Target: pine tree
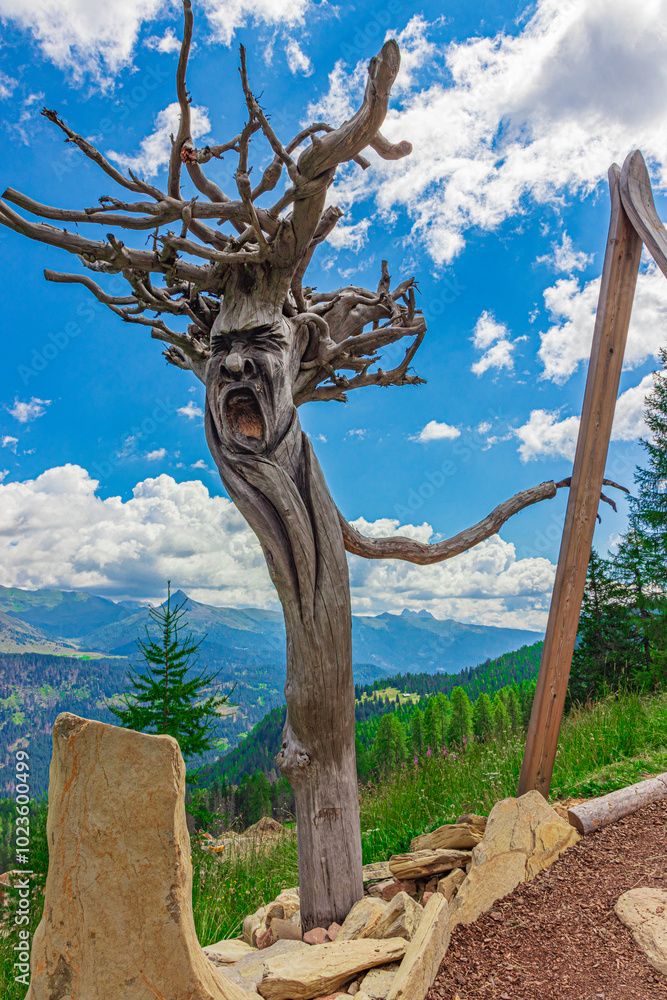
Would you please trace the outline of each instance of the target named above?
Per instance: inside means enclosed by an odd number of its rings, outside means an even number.
[[[394,771],[404,763],[406,754],[404,729],[400,721],[394,713],[389,713],[381,717],[373,744],[373,752],[377,769],[385,775]]]
[[[215,746],[213,733],[219,718],[218,709],[229,701],[229,697],[212,694],[202,700],[202,696],[220,674],[204,671],[188,676],[198,659],[198,651],[204,639],[194,642],[191,634],[181,635],[187,628],[185,602],[172,607],[169,582],[167,598],[165,604],[149,610],[150,617],[157,630],[157,636],[153,637],[146,626],[146,640],[138,640],[137,645],[145,666],[144,670],[131,668],[127,674],[131,690],[122,696],[122,705],[106,702],[108,709],[119,719],[121,726],[147,733],[170,735],[176,739],[186,762],[201,757]],[[187,780],[193,781],[195,774],[190,773]]]
[[[494,731],[494,720],[492,704],[488,694],[484,691],[476,700],[473,711],[473,728],[476,739],[480,742],[485,742],[492,738]]]
[[[421,709],[417,708],[413,713],[410,719],[410,747],[416,758],[420,758],[424,751],[424,738],[423,725],[424,715]]]
[[[492,703],[494,724],[494,735],[501,740],[506,738],[509,734],[511,730],[510,718],[504,701],[499,692],[497,692]]]
[[[466,691],[458,685],[451,693],[451,712],[448,736],[448,743],[463,748],[472,735],[472,707]]]
[[[637,659],[641,655],[637,631],[624,587],[611,561],[602,559],[593,549],[589,563],[575,651],[573,657],[568,690],[568,703],[585,701],[598,696],[606,690],[618,688],[629,676]]]
[[[442,732],[442,712],[440,703],[437,697],[431,697],[428,701],[424,712],[423,727],[423,742],[425,749],[434,752],[440,749],[442,742],[441,736]]]

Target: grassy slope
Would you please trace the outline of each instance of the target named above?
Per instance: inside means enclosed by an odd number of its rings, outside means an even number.
[[[428,760],[417,768],[409,767],[389,780],[364,787],[360,796],[364,862],[376,861],[408,848],[412,837],[456,818],[461,812],[471,810],[487,813],[498,799],[515,794],[521,763],[523,740],[515,737],[503,744],[471,745],[465,754]],[[628,693],[575,712],[564,721],[554,775],[552,797],[595,796],[667,770],[667,694],[640,697]],[[288,832],[269,850],[230,858],[222,868],[220,859],[193,848],[195,924],[202,945],[238,934],[244,916],[299,880],[294,833]],[[11,937],[0,941],[0,994],[7,1000],[23,1000],[25,990],[13,983]]]

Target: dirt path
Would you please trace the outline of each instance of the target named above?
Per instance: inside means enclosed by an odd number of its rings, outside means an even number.
[[[658,1000],[667,997],[667,980],[651,967],[629,933],[612,910],[621,893],[641,885],[667,888],[667,802],[650,806],[585,839],[530,883],[523,884],[472,925],[457,927],[428,1000],[575,1000]]]

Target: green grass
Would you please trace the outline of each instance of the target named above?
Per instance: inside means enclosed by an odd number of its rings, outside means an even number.
[[[521,766],[524,738],[521,734],[501,744],[470,745],[464,754],[434,757],[408,767],[388,780],[365,786],[360,791],[362,839],[365,864],[408,849],[412,837],[453,820],[464,811],[487,813],[497,800],[515,794]],[[614,696],[571,713],[563,724],[552,785],[551,799],[580,796],[592,797],[638,781],[652,773],[667,771],[667,695],[640,696],[630,693]],[[193,845],[193,899],[196,931],[202,946],[240,933],[244,916],[275,897],[281,890],[299,883],[295,832],[289,829],[274,841],[249,844],[245,850],[236,849],[224,860]],[[13,982],[12,935],[0,939],[0,995],[7,1000],[23,1000],[26,991]]]

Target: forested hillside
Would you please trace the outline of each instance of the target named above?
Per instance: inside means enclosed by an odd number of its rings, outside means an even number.
[[[446,696],[459,687],[465,690],[469,698],[475,700],[483,692],[493,695],[498,690],[530,680],[536,676],[543,643],[538,642],[453,675],[403,674],[367,685],[356,685],[356,726],[358,747],[367,748],[375,738],[380,718],[388,713],[393,713],[406,725],[415,711],[426,709],[430,696],[440,693]],[[243,776],[261,772],[273,781],[278,775],[274,759],[282,742],[282,731],[285,719],[285,706],[269,712],[242,740],[239,746],[206,768],[202,781],[205,785],[220,784],[239,784]],[[360,752],[361,772],[367,771],[366,757]]]

